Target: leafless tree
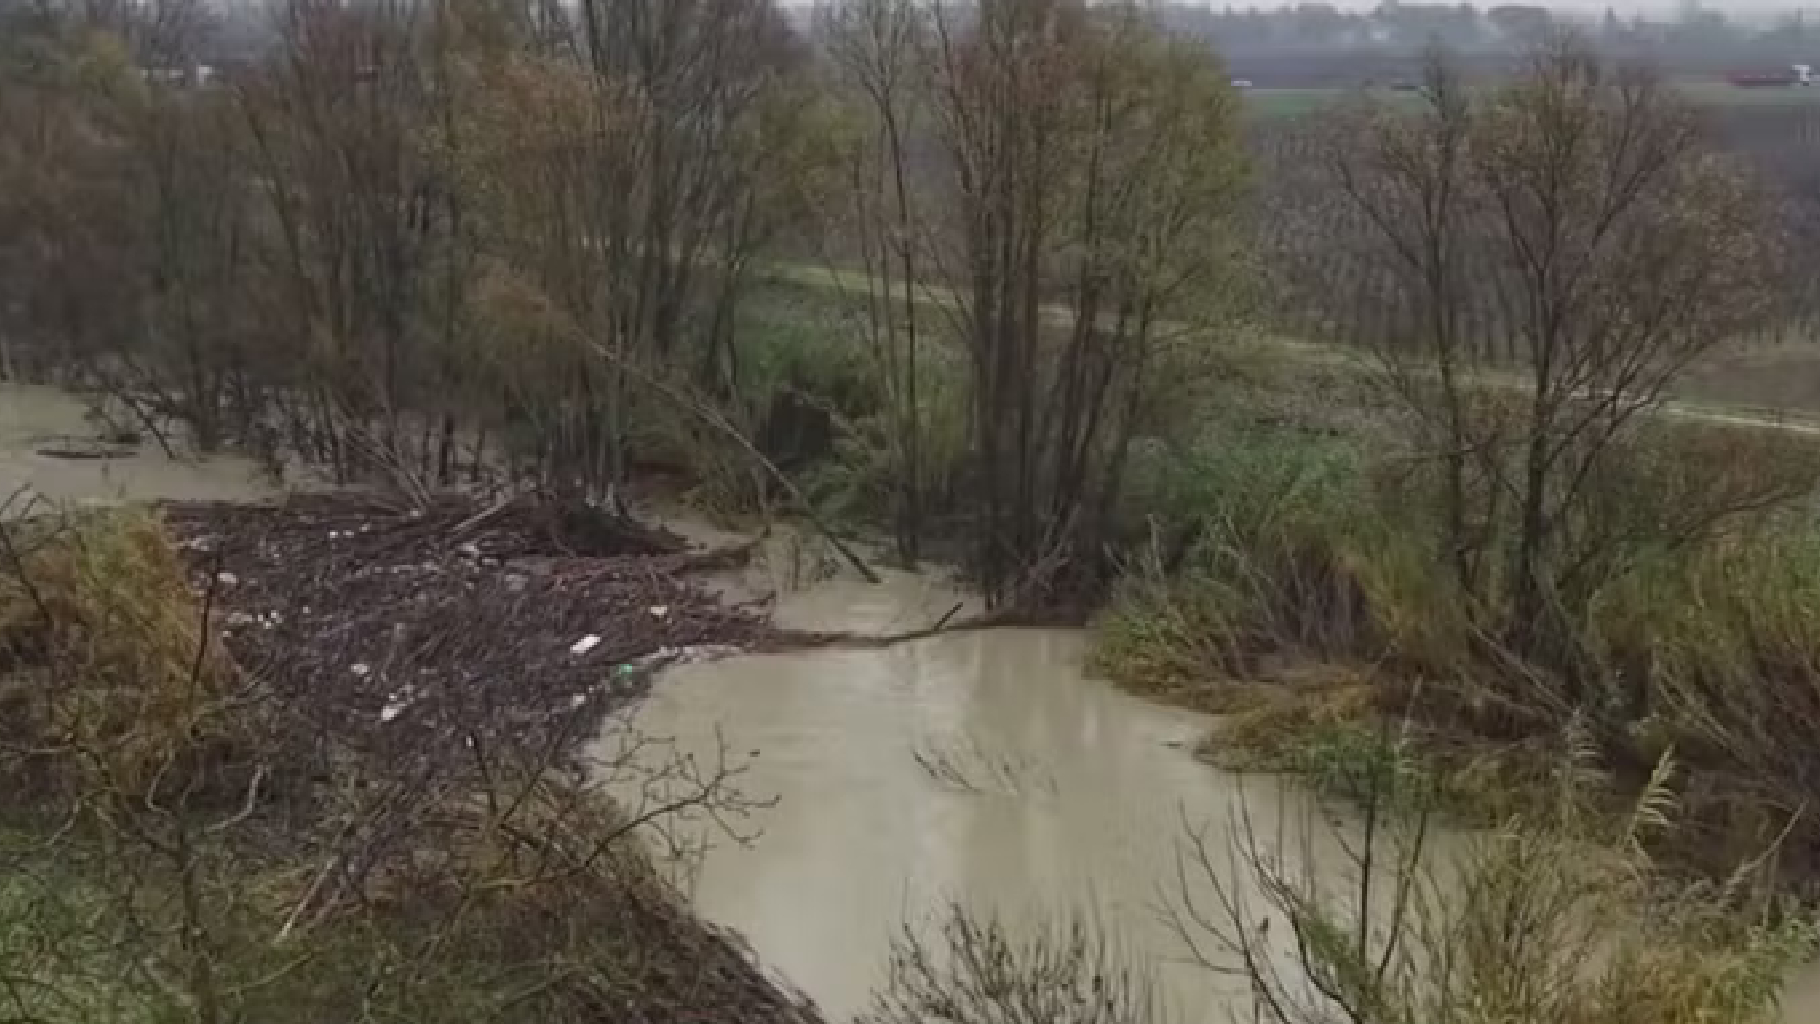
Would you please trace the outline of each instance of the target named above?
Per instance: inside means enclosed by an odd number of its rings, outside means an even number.
[[[1368,225],[1362,246],[1348,254],[1381,275],[1387,300],[1414,313],[1409,341],[1379,349],[1386,380],[1416,427],[1417,449],[1437,467],[1443,551],[1464,599],[1490,619],[1500,642],[1559,671],[1573,667],[1573,621],[1626,549],[1616,544],[1600,494],[1637,454],[1635,428],[1693,361],[1759,325],[1771,307],[1778,255],[1761,196],[1748,177],[1709,147],[1696,115],[1648,69],[1612,67],[1572,35],[1540,47],[1523,76],[1496,91],[1469,91],[1440,56],[1431,61],[1424,107],[1418,114],[1373,108],[1362,113],[1356,131],[1336,134],[1328,155],[1333,182]],[[1793,486],[1785,476],[1751,487],[1729,482],[1684,501],[1662,536],[1695,537],[1733,513],[1786,499]],[[1484,372],[1472,312],[1488,302],[1518,342],[1521,386],[1503,386]]]
[[[1137,5],[1090,6],[1073,0],[1001,0],[969,9],[943,3],[864,3],[836,9],[840,45],[836,47],[878,137],[859,189],[883,183],[883,204],[861,213],[870,243],[868,264],[887,281],[870,297],[870,319],[890,347],[907,394],[913,361],[902,356],[927,323],[914,302],[938,289],[952,311],[942,326],[962,340],[970,369],[968,501],[976,542],[971,564],[993,601],[1015,603],[1059,597],[1069,584],[1089,581],[1109,539],[1107,521],[1120,482],[1128,440],[1151,425],[1148,418],[1163,384],[1192,364],[1192,346],[1180,344],[1183,322],[1200,324],[1233,263],[1229,228],[1239,197],[1236,105],[1218,61],[1204,50],[1164,35]],[[913,156],[938,170],[929,186],[903,180]],[[1057,579],[1062,565],[1080,568],[1082,580]]]
[[[912,146],[928,129],[917,120],[926,110],[927,75],[923,59],[929,30],[927,9],[912,0],[859,0],[829,8],[824,31],[846,84],[864,112],[865,135],[849,158],[851,216],[841,224],[856,247],[865,290],[863,319],[884,386],[897,489],[894,522],[899,557],[912,564],[919,556],[924,502],[923,419],[918,390],[924,295],[928,216],[924,209],[928,197],[915,195]]]
[[[934,935],[921,934],[914,923],[893,943],[886,980],[859,1021],[865,1024],[917,1024],[934,1018],[960,1024],[1156,1024],[1164,1019],[1154,977],[1141,967],[1126,961],[1095,921],[1084,918],[1053,924],[1020,927],[1009,922],[975,916],[957,905],[941,920],[928,923]]]

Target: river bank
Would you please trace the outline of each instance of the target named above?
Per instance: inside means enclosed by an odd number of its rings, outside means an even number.
[[[1342,805],[1322,802],[1292,777],[1225,772],[1196,760],[1192,753],[1216,718],[1134,697],[1083,671],[1089,639],[1079,631],[1005,630],[941,636],[882,650],[835,650],[754,656],[670,669],[657,680],[640,721],[704,752],[723,742],[754,755],[745,780],[756,796],[778,802],[755,816],[756,843],[712,848],[692,880],[694,904],[704,915],[748,935],[756,949],[837,1019],[866,1009],[901,929],[934,935],[954,905],[1035,933],[1087,920],[1122,957],[1154,976],[1161,1019],[1211,1023],[1251,1012],[1248,982],[1192,963],[1178,927],[1185,904],[1207,909],[1223,892],[1262,910],[1258,879],[1228,846],[1249,830],[1268,838],[1294,872],[1305,871],[1331,894],[1346,892],[1361,822]],[[877,587],[838,577],[779,595],[776,621],[798,628],[902,633],[942,615],[961,595],[939,581],[900,575]],[[1798,974],[1786,992],[1781,1018],[1794,1023],[1820,1015],[1820,970]],[[1439,826],[1427,841],[1441,863],[1469,847],[1474,833]],[[1198,872],[1185,841],[1196,831],[1217,856],[1218,878]],[[1288,927],[1278,927],[1273,955],[1282,970],[1296,971]]]
[[[561,1022],[746,1020],[812,1024],[820,1013],[768,973],[742,939],[701,919],[652,871],[642,834],[680,815],[740,815],[748,806],[728,767],[682,762],[634,722],[634,709],[657,669],[677,661],[765,648],[785,637],[754,610],[730,607],[693,578],[704,566],[675,536],[608,516],[559,515],[526,503],[453,498],[413,509],[356,493],[277,496],[239,460],[185,461],[121,441],[93,460],[44,454],[48,443],[86,452],[100,447],[78,401],[39,389],[5,389],[0,477],[8,502],[0,579],[0,692],[5,707],[7,793],[0,801],[0,970],[33,981],[0,997],[12,1013],[39,1020],[240,1019],[313,1021],[375,1014],[393,1019],[488,1020],[510,1012]],[[604,771],[616,801],[580,772],[578,750],[596,739],[619,747]]]
[[[697,764],[733,763],[741,796],[733,834],[697,825],[664,833],[658,865],[687,888],[702,919],[744,935],[761,960],[839,1020],[865,1008],[902,926],[927,931],[955,904],[1032,930],[1066,916],[1093,919],[1125,957],[1153,973],[1174,1020],[1218,1020],[1246,1006],[1246,982],[1188,965],[1168,912],[1212,887],[1255,894],[1256,880],[1241,863],[1226,863],[1217,879],[1183,875],[1184,826],[1206,826],[1210,849],[1223,850],[1241,813],[1332,886],[1346,884],[1339,841],[1347,827],[1291,780],[1215,772],[1191,756],[1212,720],[1129,696],[1083,672],[1084,636],[1069,630],[995,630],[943,635],[894,646],[748,654],[668,668],[623,721],[657,745]],[[198,569],[229,574],[220,615],[239,616],[248,661],[282,659],[281,637],[300,637],[297,686],[329,679],[318,700],[346,715],[349,732],[388,735],[429,727],[393,751],[459,753],[469,737],[446,717],[481,716],[493,726],[576,712],[573,700],[643,655],[728,639],[701,626],[736,621],[748,651],[787,631],[910,632],[951,615],[967,596],[932,578],[890,571],[873,587],[785,535],[754,550],[756,565],[703,577],[698,593],[735,603],[774,594],[766,615],[729,620],[724,606],[679,597],[675,554],[633,556],[640,573],[599,574],[603,590],[577,589],[556,606],[551,595],[576,579],[559,566],[566,557],[516,535],[448,534],[486,509],[473,509],[428,532],[407,514],[388,518],[395,535],[433,539],[434,554],[386,542],[387,530],[310,511],[285,525],[244,509],[193,507],[174,516]],[[374,671],[390,647],[385,612],[415,605],[420,592],[431,596],[412,616],[437,642],[402,646],[455,686],[382,686]],[[648,805],[650,773],[632,773],[623,731],[609,730],[585,750],[600,782],[629,806]],[[711,939],[720,976],[777,993],[777,980],[731,939]],[[475,626],[494,613],[463,593],[471,586],[508,588],[522,574],[527,598],[491,630]],[[1792,1023],[1820,1014],[1820,976],[1791,987],[1783,1016]],[[212,533],[245,539],[218,549],[246,561],[216,566],[196,541]],[[700,530],[680,530],[714,546],[739,538]],[[534,582],[515,558],[554,567]],[[477,664],[502,683],[471,690]],[[562,732],[582,735],[606,724],[591,717]],[[1436,840],[1442,850],[1471,837],[1452,832]],[[232,525],[211,532],[206,514],[225,515]],[[601,638],[576,656],[572,648],[591,635]]]

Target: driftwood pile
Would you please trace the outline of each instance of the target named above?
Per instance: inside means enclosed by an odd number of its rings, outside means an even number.
[[[315,775],[318,785],[273,796],[295,826],[280,831],[295,858],[324,866],[294,915],[303,927],[386,890],[431,900],[450,852],[475,845],[473,792],[497,792],[514,771],[576,770],[608,718],[645,690],[656,670],[671,662],[798,643],[754,610],[726,606],[688,572],[740,559],[739,551],[700,556],[666,533],[598,512],[452,498],[416,511],[344,494],[295,498],[278,507],[175,503],[163,509],[231,657],[282,712],[284,757],[312,759],[312,767],[283,776]],[[546,1018],[638,1022],[755,1021],[795,1024],[820,1020],[813,1007],[770,981],[736,940],[700,922],[673,897],[599,866],[553,887],[511,889],[523,906],[508,923],[517,949],[559,949],[572,938],[548,930],[579,927],[605,945],[639,952],[594,982],[559,980],[547,996],[564,1010]],[[568,826],[526,827],[519,856],[536,863],[567,842]],[[560,900],[543,914],[538,899]]]
[[[751,610],[726,606],[685,573],[711,560],[687,553],[680,539],[630,521],[587,511],[557,512],[526,502],[487,506],[451,498],[427,510],[400,510],[368,497],[335,495],[299,497],[277,507],[175,503],[163,511],[193,563],[233,657],[334,738],[385,760],[432,757],[437,748],[508,730],[520,745],[529,737],[558,731],[574,745],[584,742],[612,710],[643,691],[655,669],[675,660],[773,647],[787,639]]]

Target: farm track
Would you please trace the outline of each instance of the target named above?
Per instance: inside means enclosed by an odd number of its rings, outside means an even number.
[[[1820,418],[1781,411],[1683,399],[1662,401],[1655,413],[1677,421],[1740,429],[1754,429],[1820,437]],[[1340,345],[1274,335],[1262,343],[1263,350],[1307,366],[1363,373],[1369,370],[1370,358],[1361,351]],[[763,266],[762,275],[775,282],[845,293],[863,293],[868,285],[865,273],[796,263],[776,262]],[[1513,371],[1485,369],[1470,374],[1471,381],[1486,387],[1527,392],[1527,384]],[[916,299],[919,304],[952,312],[961,308],[962,298],[952,289],[941,286],[925,286]],[[1044,318],[1060,326],[1072,323],[1072,314],[1064,307],[1052,304],[1041,308]],[[1197,329],[1188,324],[1171,324],[1167,328],[1189,334]]]

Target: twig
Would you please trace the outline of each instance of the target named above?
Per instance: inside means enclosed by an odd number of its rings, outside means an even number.
[[[716,411],[697,401],[610,351],[606,346],[595,343],[594,347],[602,356],[655,390],[685,411],[692,413],[715,430],[725,435],[756,461],[788,494],[811,524],[868,583],[876,585],[882,582],[878,574],[851,549],[824,520],[800,489],[737,428]]]

